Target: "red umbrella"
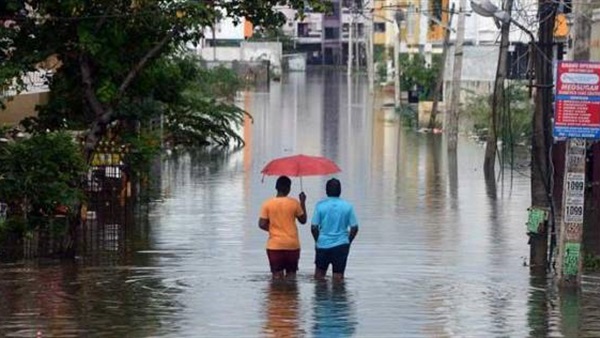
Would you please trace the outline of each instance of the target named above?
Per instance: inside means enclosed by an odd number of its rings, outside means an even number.
[[[264,175],[282,175],[298,177],[320,175],[325,175],[340,172],[340,168],[331,160],[325,157],[304,155],[300,154],[300,155],[289,156],[275,159],[271,161],[262,169],[261,173]]]

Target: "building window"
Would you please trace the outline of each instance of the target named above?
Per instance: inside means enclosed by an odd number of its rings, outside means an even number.
[[[307,37],[309,34],[310,29],[309,28],[309,24],[307,23],[298,23],[297,32],[297,36],[302,37]]]
[[[325,28],[325,39],[327,40],[338,39],[339,37],[339,32],[337,28],[330,27],[326,27],[328,28]]]
[[[374,32],[379,33],[385,33],[386,29],[386,27],[385,23],[377,22],[375,22],[374,25]]]
[[[442,11],[443,13],[442,4],[442,0],[433,0],[429,2],[430,10],[430,15],[434,18],[438,20],[438,22],[442,21]],[[430,20],[429,24],[431,25],[429,26],[434,26],[438,24],[433,20]]]

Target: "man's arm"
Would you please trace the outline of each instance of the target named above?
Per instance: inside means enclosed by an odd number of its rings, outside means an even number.
[[[302,211],[303,211],[302,215],[296,217],[301,224],[306,224],[307,220],[307,216],[306,207],[305,202],[306,204],[306,195],[303,193],[305,192],[301,192],[299,196],[300,203]]]
[[[356,236],[358,232],[358,225],[354,226],[353,225],[350,229],[349,238],[350,243],[352,243]]]
[[[258,224],[259,228],[263,230],[268,232],[269,230],[269,220],[264,218],[259,218],[259,220]]]
[[[315,224],[312,224],[311,227],[311,232],[313,237],[316,243],[317,239],[318,241],[319,231],[319,226]]]

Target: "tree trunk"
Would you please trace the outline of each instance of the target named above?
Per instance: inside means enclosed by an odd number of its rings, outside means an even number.
[[[507,64],[510,28],[510,22],[502,23],[501,34],[501,41],[496,75],[493,94],[491,112],[487,138],[484,162],[484,174],[487,179],[495,181],[495,166],[497,150],[497,135],[500,128],[498,115],[501,107],[503,106],[505,98],[504,91],[504,84],[507,73]],[[505,0],[503,9],[510,17],[513,4],[513,0]]]
[[[452,151],[457,149],[460,95],[463,57],[463,45],[465,29],[465,20],[466,0],[460,0],[458,21],[457,28],[453,71],[452,86],[451,106],[449,111],[446,115],[446,129],[448,140],[448,150]]]
[[[85,101],[88,106],[95,116],[86,135],[84,150],[84,155],[87,162],[90,162],[94,151],[98,143],[106,131],[107,126],[113,121],[114,110],[118,103],[129,87],[150,60],[154,58],[171,40],[175,34],[177,26],[170,31],[135,64],[128,72],[120,86],[115,97],[111,103],[105,105],[101,103],[97,97],[93,86],[94,80],[91,63],[87,55],[81,55],[79,59]]]

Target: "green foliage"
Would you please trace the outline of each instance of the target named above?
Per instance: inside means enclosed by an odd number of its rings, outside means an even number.
[[[217,67],[209,70],[209,69],[198,68],[198,63],[195,63],[197,77],[190,79],[191,81],[190,86],[185,91],[184,95],[192,91],[204,96],[223,99],[230,101],[234,99],[236,92],[242,88],[242,82],[233,70],[222,67]]]
[[[268,28],[260,28],[253,33],[252,37],[248,40],[253,41],[274,41],[281,42],[283,51],[286,53],[291,53],[295,52],[295,47],[294,43],[293,38],[284,33],[280,27],[270,27]]]
[[[146,131],[138,133],[128,133],[123,136],[123,142],[128,145],[129,145],[130,151],[124,155],[124,162],[131,168],[132,172],[142,176],[148,173],[153,159],[159,154],[161,149],[160,139],[160,135],[158,132]]]
[[[425,100],[431,100],[431,96],[434,89],[440,66],[442,61],[440,57],[432,58],[432,65],[427,64],[424,56],[420,54],[410,56],[407,54],[402,54],[399,56],[399,60],[401,75],[400,82],[401,90],[405,91],[412,90],[415,88],[420,91],[419,98]]]
[[[521,143],[528,143],[531,136],[531,126],[533,106],[529,99],[527,90],[521,83],[514,83],[504,88],[504,100],[500,101],[498,135],[499,139],[506,145],[513,145]],[[461,114],[467,117],[473,124],[475,131],[483,135],[490,126],[490,119],[492,100],[491,95],[471,95],[466,104],[463,106]]]
[[[587,254],[584,256],[583,263],[583,267],[584,271],[589,273],[592,272],[599,272],[600,270],[600,257],[592,254]]]
[[[410,105],[402,105],[398,110],[397,108],[396,113],[400,115],[401,122],[404,127],[411,128],[416,128],[418,123],[418,114],[416,110]]]
[[[237,91],[241,86],[241,82],[232,70],[220,67],[209,70],[200,68],[198,63],[193,63],[195,78],[190,78],[185,89],[178,96],[178,100],[168,105],[166,113],[166,122],[167,138],[170,143],[187,147],[202,146],[213,144],[221,146],[227,146],[232,142],[239,146],[244,144],[236,129],[243,123],[244,111],[231,103]]]
[[[57,1],[31,0],[27,2],[33,10],[26,10],[22,2],[11,1],[13,24],[0,25],[0,59],[0,89],[9,86],[25,72],[34,69],[37,63],[54,55],[61,63],[50,83],[51,93],[50,103],[39,111],[40,118],[29,125],[34,130],[73,128],[87,128],[86,153],[116,124],[136,118],[142,121],[155,117],[161,109],[140,110],[135,108],[148,108],[153,101],[160,106],[180,99],[177,95],[171,99],[169,93],[182,93],[187,82],[165,82],[165,80],[179,80],[194,76],[183,71],[172,63],[173,56],[180,54],[186,43],[197,43],[203,36],[204,29],[225,16],[237,19],[247,17],[255,26],[267,29],[280,26],[286,18],[274,7],[288,4],[302,15],[305,7],[317,12],[328,8],[327,1],[282,0],[247,1],[237,0],[222,2],[205,1],[127,0]],[[25,88],[20,82],[19,89]]]
[[[373,50],[374,52],[374,62],[379,62],[379,63],[387,61],[386,60],[386,47],[383,45],[375,45]]]
[[[186,105],[177,107],[170,111],[167,126],[170,141],[174,144],[188,147],[203,146],[214,144],[225,147],[232,141],[239,146],[245,143],[234,128],[235,125],[240,125],[243,121],[244,111],[233,105],[219,103],[214,100],[199,96],[191,92],[188,92]]]
[[[66,206],[72,211],[83,196],[79,186],[82,175],[85,171],[85,166],[80,150],[69,135],[64,133],[47,133],[36,135],[28,139],[6,145],[0,149],[0,200],[9,204],[9,220],[14,218],[15,224],[19,223],[19,219],[24,220],[28,228],[33,228],[46,224],[48,217],[55,214],[56,208]]]

